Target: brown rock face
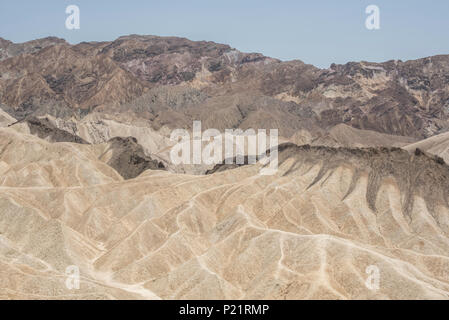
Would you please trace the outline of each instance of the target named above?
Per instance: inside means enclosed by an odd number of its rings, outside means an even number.
[[[141,83],[130,74],[116,65],[112,60],[104,56],[87,57],[80,54],[67,45],[58,45],[45,48],[33,54],[25,54],[1,61],[0,71],[3,75],[0,79],[1,85],[4,90],[1,95],[2,103],[11,107],[12,111],[19,118],[31,114],[43,115],[48,113],[58,116],[67,116],[75,114],[85,113],[98,106],[110,103],[122,103],[141,95],[145,90],[145,85]]]
[[[67,116],[83,116],[93,110],[107,114],[111,109],[124,104],[138,117],[155,120],[154,127],[165,125],[175,127],[179,122],[170,123],[174,108],[177,118],[202,120],[211,126],[218,126],[213,117],[225,118],[227,127],[259,125],[269,122],[281,129],[286,137],[301,129],[312,126],[327,129],[341,123],[360,129],[377,131],[382,133],[421,138],[448,130],[449,106],[449,56],[438,56],[412,61],[391,61],[383,63],[353,62],[343,65],[332,65],[330,69],[319,69],[298,61],[283,62],[256,54],[242,53],[226,45],[203,41],[196,42],[181,38],[131,35],[109,42],[98,42],[70,45],[59,39],[48,38],[15,45],[5,40],[1,41],[3,55],[0,64],[0,101],[12,116],[20,119],[29,114]],[[180,112],[177,97],[152,114],[135,108],[133,103],[152,88],[157,91],[166,87],[188,86],[205,96],[204,100],[195,102]],[[159,102],[149,101],[147,109]],[[174,96],[181,93],[175,90]]]
[[[412,61],[391,61],[384,63],[351,63],[341,66],[333,65],[330,70],[321,72],[319,80],[323,89],[326,95],[333,96],[337,111],[329,113],[341,118],[348,124],[358,128],[372,130],[406,136],[426,137],[447,129],[449,88],[449,56],[436,56]],[[333,120],[331,116],[327,121],[331,122]]]
[[[26,122],[29,128],[31,134],[33,134],[43,139],[53,142],[71,142],[83,144],[87,144],[87,142],[81,138],[66,131],[60,129],[56,127],[50,122],[46,119],[32,117],[28,119],[27,118]]]
[[[106,163],[113,168],[125,179],[129,179],[134,178],[146,170],[166,170],[164,164],[161,162],[153,159],[149,156],[145,155],[142,146],[137,143],[137,139],[132,137],[124,138],[117,137],[112,139],[108,142],[108,147],[104,153],[112,152],[112,154]],[[103,155],[99,157],[102,159]]]
[[[48,37],[46,38],[39,39],[17,44],[7,40],[0,38],[0,61],[5,59],[23,54],[29,54],[40,51],[43,48],[60,44],[68,44],[64,39],[60,39],[55,37]]]

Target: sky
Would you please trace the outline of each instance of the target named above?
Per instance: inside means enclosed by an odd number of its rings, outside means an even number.
[[[380,62],[394,59],[409,60],[439,54],[449,54],[449,0],[420,1],[416,0],[280,0],[274,1],[256,0],[166,0],[162,1],[142,0],[113,1],[99,0],[16,0],[10,1],[0,0],[0,37],[16,42],[22,42],[48,36],[62,37],[72,44],[87,41],[110,41],[127,34],[144,34],[185,37],[194,40],[205,40],[228,44],[242,52],[259,52],[265,55],[283,60],[298,59],[325,69],[332,63],[345,63],[351,61],[367,61]],[[65,12],[68,5],[77,5],[80,10],[80,30],[67,30],[65,24],[67,16]],[[378,5],[380,12],[380,30],[369,30],[364,26],[368,15],[365,10],[368,5]]]

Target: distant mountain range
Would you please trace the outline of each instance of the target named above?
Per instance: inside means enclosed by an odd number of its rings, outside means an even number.
[[[301,129],[316,131],[325,130],[342,123],[358,129],[370,130],[388,134],[418,138],[425,138],[449,130],[449,55],[435,56],[412,61],[390,61],[383,63],[353,62],[342,65],[331,65],[329,69],[320,69],[297,60],[284,62],[255,53],[242,53],[226,45],[203,41],[196,42],[181,38],[132,35],[121,37],[111,42],[87,42],[71,45],[61,39],[51,37],[18,44],[0,38],[0,100],[4,110],[17,119],[22,119],[30,115],[51,115],[64,118],[75,116],[79,118],[93,112],[104,113],[127,112],[130,117],[147,119],[154,128],[188,126],[192,119],[201,120],[208,126],[218,128],[269,126],[280,128],[282,135],[288,138]]]
[[[53,37],[17,44],[0,38],[0,299],[449,299],[449,54],[411,61],[355,62],[320,69],[297,60],[284,62],[255,53],[243,53],[226,45],[202,41],[196,42],[181,38],[131,35],[109,42],[85,42],[74,45]],[[260,175],[264,163],[249,164],[180,165],[170,162],[171,132],[177,128],[191,129],[194,120],[202,120],[202,129],[279,129],[279,169],[274,175]],[[67,268],[79,268],[81,288],[74,290],[66,286]],[[379,288],[372,288],[367,284],[369,270],[379,270]]]

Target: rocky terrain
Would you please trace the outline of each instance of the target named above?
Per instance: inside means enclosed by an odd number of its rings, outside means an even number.
[[[136,138],[132,137],[124,138],[116,137],[108,141],[108,147],[99,159],[104,161],[119,173],[126,179],[134,178],[136,177],[146,170],[164,170],[166,169],[163,163],[146,155],[141,145],[138,144]],[[105,158],[109,158],[106,162]]]
[[[0,129],[2,181],[0,191],[0,290],[2,298],[56,299],[119,298],[144,299],[246,299],[445,299],[449,298],[449,208],[448,203],[449,167],[441,160],[420,152],[412,154],[400,149],[357,149],[287,145],[280,147],[280,169],[275,176],[259,176],[259,164],[245,166],[205,176],[177,174],[159,170],[147,170],[134,179],[125,180],[97,157],[103,151],[92,145],[68,143],[52,143],[10,128]],[[70,264],[80,267],[81,282],[79,291],[65,288],[65,270]],[[376,265],[380,271],[380,288],[376,292],[365,287],[366,267]]]
[[[429,153],[440,156],[444,159],[446,163],[449,163],[449,133],[443,133],[415,143],[406,145],[405,149],[413,152],[417,149],[420,149]]]
[[[449,56],[436,56],[413,61],[389,61],[384,63],[352,62],[345,65],[331,65],[329,69],[319,69],[298,61],[284,62],[257,54],[242,53],[228,46],[210,42],[195,42],[180,38],[133,35],[123,37],[111,42],[96,42],[71,45],[61,39],[47,38],[17,45],[1,39],[0,80],[0,100],[3,109],[19,121],[29,115],[41,116],[49,114],[60,118],[81,117],[93,112],[135,121],[142,118],[150,122],[152,128],[187,126],[192,118],[203,121],[209,128],[248,127],[271,124],[282,129],[282,136],[289,137],[301,129],[315,131],[344,123],[354,128],[422,139],[448,130],[449,105],[448,78]]]
[[[53,37],[17,44],[0,38],[0,299],[449,299],[449,55],[430,57],[412,61],[354,62],[320,69],[297,60],[284,62],[255,53],[243,53],[227,45],[181,38],[129,35],[110,42],[85,42],[73,45]],[[260,175],[263,164],[173,165],[168,154],[174,144],[169,135],[176,128],[192,129],[193,120],[201,120],[203,129],[279,129],[279,170],[273,175]],[[66,287],[66,268],[74,265],[80,269],[80,289]],[[379,289],[367,287],[367,268],[374,266],[379,269]]]

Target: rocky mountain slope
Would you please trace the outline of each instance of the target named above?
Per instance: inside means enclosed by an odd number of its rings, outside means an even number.
[[[1,298],[52,299],[120,298],[145,299],[169,298],[176,299],[407,299],[449,299],[449,204],[449,167],[437,159],[418,152],[412,155],[400,149],[356,149],[286,145],[280,148],[280,171],[274,176],[259,176],[260,163],[205,176],[182,175],[158,170],[147,170],[136,178],[125,180],[97,158],[95,146],[69,143],[51,143],[6,127],[0,131],[2,177],[0,192],[0,293]],[[65,269],[73,265],[80,267],[81,281],[79,290],[69,290],[65,285]],[[373,265],[380,269],[380,290],[370,290],[365,284],[367,267]]]
[[[402,136],[425,138],[448,130],[449,104],[449,56],[437,56],[411,61],[390,61],[383,63],[364,62],[333,65],[328,69],[319,69],[298,61],[284,62],[257,54],[242,53],[226,45],[202,41],[196,42],[181,38],[131,35],[109,42],[94,42],[71,45],[60,39],[48,38],[17,45],[2,39],[2,58],[0,62],[0,100],[3,109],[19,120],[31,114],[39,116],[48,114],[60,117],[82,117],[94,111],[103,114],[127,113],[128,119],[147,119],[153,128],[187,126],[191,118],[202,121],[209,127],[231,127],[272,126],[280,128],[282,136],[289,137],[300,129],[312,130],[325,129],[344,123],[355,128]]]
[[[404,149],[413,152],[417,149],[420,149],[434,155],[436,155],[444,159],[449,164],[449,133],[442,133],[444,134],[437,135],[427,139],[411,144],[405,146]]]

